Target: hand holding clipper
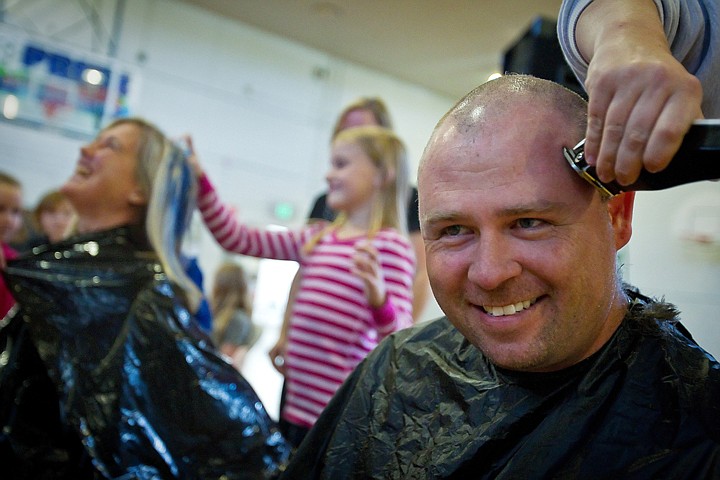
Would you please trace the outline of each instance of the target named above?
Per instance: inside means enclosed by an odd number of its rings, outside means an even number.
[[[695,121],[686,135],[679,149],[668,166],[664,170],[654,173],[643,170],[637,180],[629,185],[622,185],[614,181],[610,182],[602,182],[596,175],[595,167],[588,164],[584,157],[584,138],[573,149],[563,148],[564,157],[575,171],[582,177],[605,195],[612,196],[628,191],[640,191],[661,190],[689,183],[705,180],[715,180],[720,179],[720,119]]]

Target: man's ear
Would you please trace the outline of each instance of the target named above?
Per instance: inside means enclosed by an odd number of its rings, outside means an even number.
[[[135,187],[128,196],[128,203],[133,206],[146,206],[148,202],[147,196],[139,187]]]
[[[611,198],[608,202],[608,211],[610,215],[615,238],[615,245],[617,251],[628,243],[632,234],[632,220],[635,192],[626,192]]]

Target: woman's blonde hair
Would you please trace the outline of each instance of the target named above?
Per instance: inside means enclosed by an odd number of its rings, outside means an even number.
[[[170,140],[159,128],[142,118],[130,117],[115,120],[104,129],[108,129],[121,124],[131,124],[138,128],[139,132],[137,155],[138,159],[135,175],[141,189],[148,199],[144,214],[144,220],[148,239],[158,257],[169,280],[175,283],[185,292],[191,311],[197,311],[202,295],[198,287],[186,273],[180,255],[183,239],[190,223],[195,206],[197,191],[197,180],[183,151]]]
[[[137,155],[138,159],[135,176],[143,193],[149,198],[153,191],[153,186],[161,163],[171,147],[171,143],[160,129],[151,123],[141,118],[134,117],[116,119],[103,129],[106,130],[119,125],[128,124],[135,126],[139,131]]]
[[[383,228],[394,228],[405,234],[407,233],[406,218],[407,199],[409,194],[409,175],[406,150],[404,144],[394,132],[388,128],[377,126],[359,126],[340,131],[333,140],[333,145],[340,142],[353,143],[358,145],[380,171],[383,179],[380,195],[377,196],[372,209],[370,225],[368,231],[368,238],[373,238],[378,231]],[[312,238],[305,246],[305,251],[310,252],[321,238],[328,230],[341,225],[346,221],[346,215],[341,211],[335,221]]]
[[[249,305],[247,282],[245,272],[241,265],[234,262],[224,262],[218,269],[215,274],[211,299],[211,310],[213,314],[213,337],[222,339],[232,318],[237,310],[243,310],[249,317],[251,313]]]

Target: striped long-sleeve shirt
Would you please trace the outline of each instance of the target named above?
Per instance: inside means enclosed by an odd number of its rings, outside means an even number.
[[[206,176],[200,180],[199,208],[204,221],[217,242],[227,251],[257,257],[299,261],[302,274],[299,287],[292,309],[288,335],[286,363],[286,401],[281,416],[291,423],[305,427],[311,427],[334,393],[354,368],[386,335],[412,324],[412,285],[415,268],[414,252],[407,238],[394,229],[382,229],[371,241],[377,250],[386,285],[387,299],[383,306],[375,309],[369,305],[362,280],[351,272],[356,243],[367,237],[338,238],[334,231],[327,232],[308,254],[303,251],[303,245],[317,234],[323,225],[314,224],[295,231],[274,231],[252,228],[237,221],[229,208],[222,204]]]

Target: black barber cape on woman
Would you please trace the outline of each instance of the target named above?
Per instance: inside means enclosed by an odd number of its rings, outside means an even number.
[[[143,236],[126,227],[84,235],[57,244],[38,247],[8,264],[5,274],[20,308],[16,316],[4,318],[0,332],[0,419],[3,429],[0,439],[0,469],[12,478],[67,478],[210,479],[271,478],[280,472],[291,452],[253,390],[243,377],[219,356],[205,334],[201,332],[174,286],[169,282]]]

